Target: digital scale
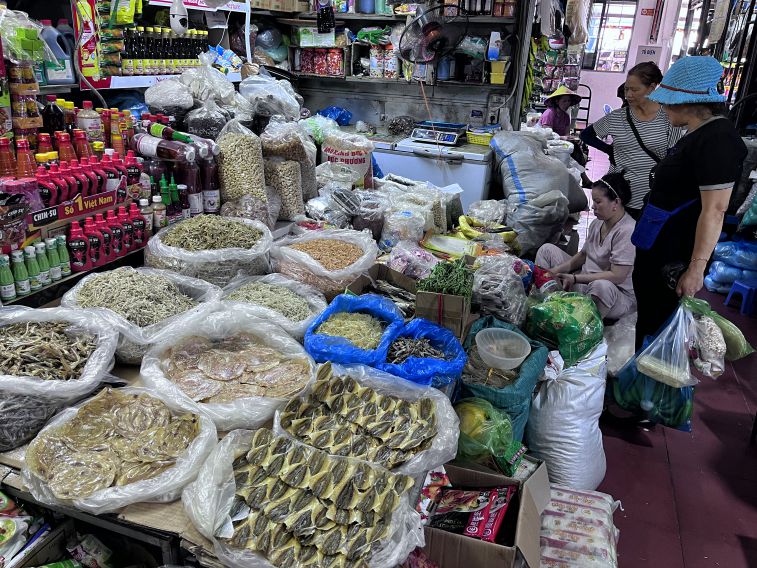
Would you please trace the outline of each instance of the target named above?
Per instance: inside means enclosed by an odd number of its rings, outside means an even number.
[[[450,146],[454,146],[458,145],[462,136],[464,136],[467,128],[467,124],[429,121],[423,121],[416,124],[410,136],[411,141],[440,144]]]

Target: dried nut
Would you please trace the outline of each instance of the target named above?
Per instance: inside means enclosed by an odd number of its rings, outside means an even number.
[[[281,199],[282,203],[278,219],[290,221],[305,213],[299,163],[295,161],[286,161],[278,159],[265,159],[265,184],[272,186]]]
[[[244,134],[233,132],[227,132],[218,141],[221,151],[219,158],[219,176],[221,187],[221,197],[223,202],[238,199],[245,195],[253,195],[267,203],[265,187],[264,168],[261,145],[259,138],[253,134]]]
[[[306,253],[327,270],[338,270],[343,269],[353,264],[363,256],[363,250],[358,246],[351,243],[335,239],[315,239],[290,245],[289,248]]]
[[[316,166],[312,156],[308,154],[302,139],[295,133],[290,131],[276,137],[266,132],[261,135],[261,139],[264,157],[279,157],[298,162],[300,166],[302,193],[305,200],[309,200],[317,196]]]

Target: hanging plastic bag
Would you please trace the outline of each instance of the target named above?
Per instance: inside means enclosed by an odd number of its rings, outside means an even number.
[[[218,55],[211,52],[206,52],[199,55],[201,66],[183,72],[180,77],[181,83],[188,87],[193,97],[198,100],[203,101],[210,99],[214,99],[224,104],[232,104],[236,92],[234,86],[223,73],[213,67],[213,63]]]
[[[235,200],[247,195],[253,195],[263,201],[267,201],[264,171],[264,163],[260,139],[251,131],[242,125],[238,120],[234,119],[226,124],[218,137],[218,142],[221,152],[218,158],[218,168],[221,198],[223,202]]]
[[[316,147],[301,124],[292,122],[283,122],[279,116],[274,116],[260,137],[262,145],[264,156],[269,157],[278,157],[299,162],[302,185],[302,194],[305,201],[315,198],[318,194],[315,168],[317,151]]]
[[[405,321],[398,308],[388,299],[372,294],[357,296],[340,294],[331,303],[312,323],[305,334],[304,341],[305,348],[315,361],[321,363],[329,361],[342,364],[360,364],[375,366],[384,361],[390,344],[400,332]],[[370,349],[360,348],[344,337],[319,333],[322,324],[341,312],[365,314],[379,321],[383,331],[376,346]]]
[[[684,297],[681,301],[684,306],[693,313],[710,317],[718,326],[723,334],[726,345],[726,350],[725,359],[729,361],[735,361],[754,353],[754,349],[746,339],[743,333],[738,327],[727,319],[711,309],[709,304],[705,300],[688,297]]]
[[[162,81],[160,81],[146,89],[144,96],[149,109],[151,113],[162,114],[175,117],[177,121],[182,122],[187,112],[194,106],[194,99],[189,88],[185,85],[177,78],[172,78]]]
[[[508,468],[503,461],[509,447],[513,441],[513,429],[508,415],[504,412],[495,408],[490,402],[479,398],[466,398],[457,402],[454,407],[456,413],[460,421],[460,434],[457,451],[457,460],[471,462],[492,469],[504,471]]]
[[[675,388],[696,385],[699,381],[691,374],[689,358],[692,336],[691,332],[693,319],[691,312],[680,305],[672,319],[648,347],[641,352],[636,359],[636,364],[639,371],[645,375]]]
[[[214,365],[208,371],[214,377],[228,370],[237,372],[239,359],[228,360],[225,352],[216,357],[198,361],[197,366],[204,370],[198,376],[185,373],[186,383],[173,382],[169,377],[170,350],[177,348],[192,338],[197,338],[218,341],[241,335],[247,336],[266,349],[273,349],[284,358],[279,364],[285,365],[291,360],[299,363],[286,374],[278,374],[270,380],[284,381],[294,389],[300,383],[303,387],[311,382],[315,375],[315,365],[300,344],[275,324],[256,317],[242,307],[235,309],[197,315],[184,321],[181,328],[176,327],[171,336],[152,346],[143,359],[140,374],[146,388],[192,407],[211,418],[219,431],[228,431],[238,428],[257,428],[272,419],[276,410],[284,405],[294,393],[279,397],[256,396],[240,397],[224,402],[197,401],[197,397],[209,394],[212,390],[201,393],[197,390],[195,381],[201,380],[207,385],[215,385],[218,381],[208,379],[205,365]],[[308,369],[303,373],[294,369]],[[183,352],[177,352],[175,356],[181,356]],[[212,351],[212,346],[208,345],[207,349]],[[296,380],[290,373],[296,373]],[[197,396],[189,396],[193,391]]]
[[[282,115],[289,120],[297,120],[300,116],[300,106],[289,84],[289,89],[283,84],[287,81],[278,81],[272,77],[265,75],[255,75],[249,77],[240,83],[239,92],[252,104],[256,114],[266,116]]]
[[[212,140],[216,140],[226,123],[227,119],[212,99],[208,99],[201,107],[188,113],[185,120],[187,131],[191,134]]]
[[[94,399],[88,399],[75,407],[69,408],[57,415],[40,433],[37,438],[27,449],[27,454],[21,474],[25,486],[36,500],[46,504],[58,507],[73,507],[86,512],[97,515],[116,511],[130,504],[142,502],[170,502],[178,499],[184,486],[196,476],[201,466],[216,444],[217,438],[216,428],[208,417],[202,414],[195,414],[199,422],[198,432],[185,451],[178,456],[170,467],[152,478],[136,481],[119,486],[115,485],[100,489],[86,497],[63,500],[56,497],[53,493],[48,482],[34,465],[39,460],[30,458],[30,453],[38,455],[40,448],[34,444],[43,444],[45,434],[56,436],[56,431],[75,420],[80,408]],[[180,400],[176,400],[146,389],[129,387],[117,390],[118,394],[145,395],[163,402],[175,418],[197,410]],[[108,462],[107,455],[102,455],[97,463],[101,463],[104,471]],[[87,452],[80,452],[83,458]],[[140,415],[136,419],[145,417]]]
[[[259,275],[268,273],[270,269],[269,254],[273,240],[272,234],[265,224],[247,219],[227,217],[228,221],[239,222],[260,232],[259,238],[251,248],[243,248],[239,247],[194,251],[164,244],[163,240],[180,225],[173,225],[162,229],[149,240],[145,253],[145,264],[149,267],[170,270],[178,274],[207,281],[218,286],[224,286],[240,272],[249,275]]]
[[[388,360],[383,361],[377,365],[378,369],[421,385],[430,385],[448,393],[459,378],[467,360],[467,356],[456,336],[449,330],[424,319],[418,318],[411,321],[403,327],[394,340],[401,338],[428,340],[432,347],[444,353],[444,359],[422,358],[413,356],[407,357],[402,363],[393,363]]]
[[[326,309],[328,305],[323,295],[319,290],[280,274],[274,274],[262,276],[249,276],[239,275],[230,282],[223,290],[222,301],[235,310],[241,310],[250,315],[266,320],[279,326],[296,339],[301,339],[314,319]],[[248,284],[256,283],[284,288],[300,297],[306,302],[310,312],[308,316],[300,320],[293,320],[272,307],[236,299],[228,298],[236,291]]]

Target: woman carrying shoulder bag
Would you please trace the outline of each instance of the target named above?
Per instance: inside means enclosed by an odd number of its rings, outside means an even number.
[[[734,183],[739,177],[748,150],[732,123],[720,114],[725,98],[716,89],[724,70],[717,60],[709,56],[690,56],[679,60],[668,71],[657,89],[649,98],[663,106],[672,126],[687,128],[687,134],[652,171],[651,190],[631,240],[637,249],[633,275],[633,281],[638,307],[638,320],[636,330],[636,345],[639,349],[645,336],[655,334],[677,308],[680,296],[693,296],[702,289],[704,273],[720,234]]]

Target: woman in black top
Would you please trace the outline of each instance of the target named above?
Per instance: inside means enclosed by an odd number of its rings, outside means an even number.
[[[714,57],[690,57],[679,60],[671,67],[658,88],[649,98],[662,104],[673,127],[687,127],[687,134],[653,170],[650,181],[651,189],[632,239],[637,248],[633,279],[638,306],[638,320],[636,330],[636,347],[641,347],[644,337],[655,334],[675,310],[681,296],[693,296],[701,290],[705,270],[720,234],[734,183],[738,179],[747,150],[733,125],[717,113],[725,98],[716,91],[723,69]]]

